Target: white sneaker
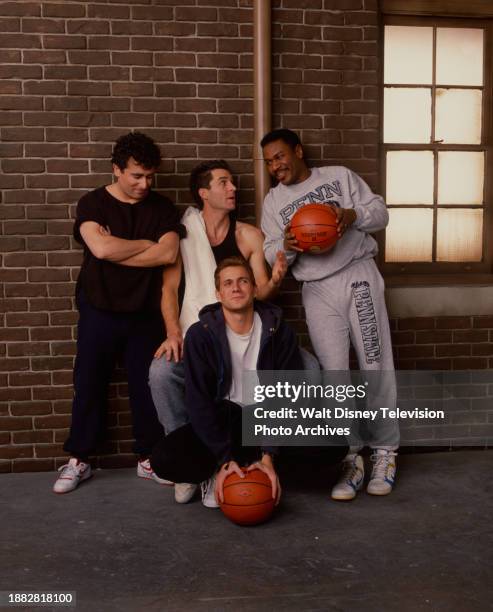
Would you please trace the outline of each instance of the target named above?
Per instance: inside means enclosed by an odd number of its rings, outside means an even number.
[[[211,478],[201,483],[201,487],[202,501],[203,505],[209,508],[218,508],[219,506],[216,500],[214,491],[215,489],[216,473]]]
[[[383,449],[375,449],[370,459],[374,463],[370,480],[367,487],[367,493],[374,495],[387,495],[391,492],[395,482],[396,470],[396,459],[397,453]]]
[[[57,471],[61,472],[53,487],[53,492],[60,494],[68,493],[75,489],[79,484],[81,482],[91,477],[91,468],[90,464],[83,462],[73,456],[67,464],[60,467]]]
[[[360,490],[362,486],[364,477],[364,465],[362,457],[357,454],[349,454],[343,461],[342,472],[337,484],[332,488],[331,495],[333,500],[348,501],[354,499],[358,490]]]
[[[175,483],[174,489],[175,499],[176,502],[182,504],[188,503],[193,497],[197,491],[198,485],[190,483]]]
[[[144,460],[139,460],[137,466],[137,476],[146,479],[153,480],[159,484],[171,486],[173,485],[173,482],[158,477],[153,470],[150,464],[150,460],[148,458]]]

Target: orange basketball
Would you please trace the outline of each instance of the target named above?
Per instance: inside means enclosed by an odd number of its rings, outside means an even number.
[[[242,525],[254,525],[265,521],[269,519],[274,509],[274,500],[272,497],[272,490],[271,483],[267,475],[258,468],[249,472],[244,471],[245,478],[241,478],[235,473],[230,474],[225,480],[223,489],[224,493],[224,501],[220,506],[222,511],[228,519],[237,524]]]
[[[329,251],[335,244],[339,238],[337,231],[337,216],[330,206],[323,204],[308,204],[299,209],[292,218],[291,223],[291,231],[295,236],[298,241],[298,245],[303,251],[315,254],[319,254]]]

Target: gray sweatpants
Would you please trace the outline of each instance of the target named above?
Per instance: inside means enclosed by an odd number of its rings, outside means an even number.
[[[396,404],[396,391],[390,330],[384,296],[384,282],[374,261],[372,259],[356,263],[336,274],[325,279],[304,282],[302,292],[311,342],[318,358],[324,370],[348,371],[350,342],[356,351],[360,370],[381,372],[370,377],[372,392],[368,397],[366,408],[374,410],[383,407],[394,409]],[[367,433],[366,440],[372,448],[385,448],[393,451],[398,447],[399,437],[397,421],[379,419],[374,422],[364,422]],[[364,445],[361,433],[356,440],[349,440],[352,450],[357,450]],[[356,428],[353,423],[352,432],[362,428]]]

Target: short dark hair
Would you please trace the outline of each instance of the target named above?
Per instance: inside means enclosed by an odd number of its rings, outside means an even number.
[[[246,270],[251,281],[254,287],[256,285],[255,278],[252,267],[247,260],[242,257],[236,256],[224,258],[218,265],[214,273],[214,279],[216,290],[218,290],[220,286],[220,274],[225,268],[230,267],[242,267]]]
[[[199,194],[199,190],[203,188],[209,188],[212,177],[212,171],[216,169],[222,169],[227,170],[231,175],[232,173],[231,168],[225,160],[212,160],[203,162],[198,165],[191,171],[190,178],[190,188],[193,198],[199,209],[203,209],[203,202]]]
[[[147,169],[158,168],[161,162],[161,151],[152,138],[140,132],[132,132],[118,138],[114,146],[112,154],[111,162],[123,171],[126,167],[129,159],[132,158],[139,164]]]
[[[294,132],[285,128],[274,130],[266,134],[261,140],[260,145],[262,148],[269,144],[278,140],[281,140],[287,144],[293,149],[295,149],[297,145],[302,145],[299,136]]]

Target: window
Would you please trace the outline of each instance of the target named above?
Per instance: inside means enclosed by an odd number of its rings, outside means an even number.
[[[492,199],[489,172],[491,135],[490,21],[443,18],[386,16],[384,20],[382,142],[384,189],[390,217],[383,246],[382,265],[386,273],[491,273],[490,232]]]

